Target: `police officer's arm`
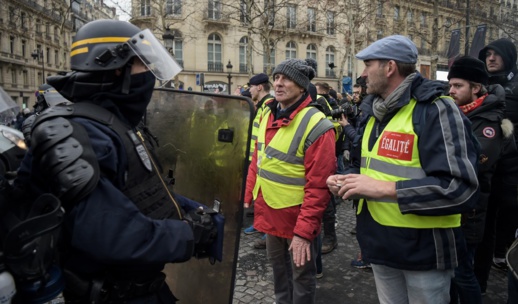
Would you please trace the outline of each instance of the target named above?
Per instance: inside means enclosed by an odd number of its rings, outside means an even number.
[[[194,247],[194,239],[192,231],[187,223],[177,220],[154,220],[143,215],[131,201],[126,197],[106,178],[102,177],[96,189],[84,200],[75,207],[68,215],[66,224],[72,226],[70,238],[73,247],[88,254],[101,261],[111,264],[120,264],[133,263],[150,264],[170,262],[178,262],[188,260],[192,255]]]
[[[68,213],[66,225],[70,225],[71,241],[74,248],[107,263],[121,264],[138,262],[144,264],[185,261],[191,257],[194,249],[194,239],[192,231],[188,224],[182,221],[174,220],[154,220],[143,215],[134,204],[113,184],[118,182],[112,178],[108,179],[106,173],[123,171],[123,166],[127,162],[122,144],[115,133],[108,128],[92,122],[93,127],[87,126],[88,122],[81,120],[86,127],[100,165],[103,171],[97,186],[86,198],[81,201]]]
[[[427,105],[425,123],[422,128],[418,144],[419,154],[422,167],[427,177],[396,182],[397,200],[400,209],[403,214],[408,213],[423,215],[444,215],[462,213],[476,204],[478,184],[476,169],[477,156],[475,147],[471,139],[469,121],[460,111],[451,99],[439,99],[432,103]]]

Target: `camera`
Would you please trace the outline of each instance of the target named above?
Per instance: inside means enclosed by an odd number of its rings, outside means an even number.
[[[352,106],[349,102],[345,102],[337,109],[332,110],[331,113],[331,117],[335,119],[341,119],[343,113],[348,120],[351,119],[355,118],[356,114],[355,111]]]

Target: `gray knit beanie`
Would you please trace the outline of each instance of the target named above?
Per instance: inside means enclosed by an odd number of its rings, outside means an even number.
[[[315,74],[315,70],[307,64],[304,60],[296,59],[287,59],[276,66],[273,72],[273,78],[277,74],[283,74],[301,87],[307,91],[309,86],[310,80],[314,78]]]

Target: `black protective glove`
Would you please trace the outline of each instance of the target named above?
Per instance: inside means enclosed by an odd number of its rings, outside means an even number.
[[[191,210],[184,216],[184,220],[186,220],[189,224],[193,230],[195,246],[193,255],[197,258],[201,258],[208,257],[208,253],[209,249],[212,244],[216,239],[217,235],[217,230],[216,226],[213,221],[211,214],[216,212],[211,209],[199,207]]]

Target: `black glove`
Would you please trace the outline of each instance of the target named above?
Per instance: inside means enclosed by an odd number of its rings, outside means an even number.
[[[194,257],[199,258],[208,257],[208,252],[211,245],[216,239],[217,235],[217,229],[212,219],[211,214],[216,212],[211,209],[204,209],[201,207],[191,210],[186,214],[184,218],[189,224],[193,230],[194,236],[195,247],[194,252]]]

